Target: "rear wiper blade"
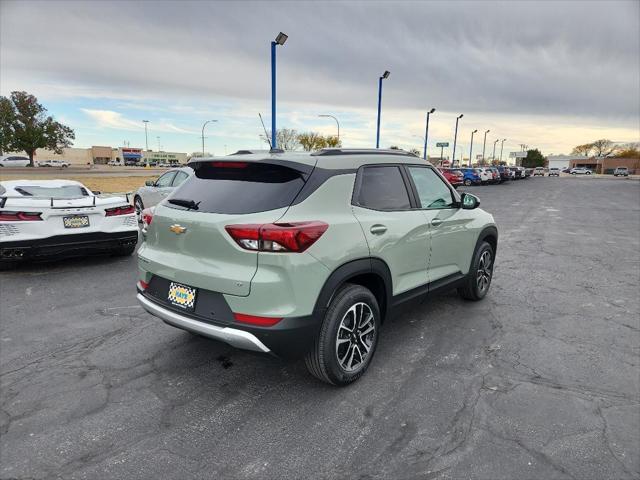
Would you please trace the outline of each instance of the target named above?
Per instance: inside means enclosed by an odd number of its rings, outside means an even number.
[[[191,210],[198,210],[200,202],[196,202],[192,200],[179,199],[175,198],[172,198],[167,200],[169,203],[184,207]]]

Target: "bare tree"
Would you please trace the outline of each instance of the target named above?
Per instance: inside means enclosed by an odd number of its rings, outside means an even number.
[[[300,145],[298,138],[298,132],[294,129],[283,128],[276,131],[277,148],[285,150],[296,150]],[[264,141],[269,145],[271,145],[271,136],[269,132],[265,135],[260,135],[260,138]]]
[[[572,155],[578,155],[589,156],[589,154],[594,147],[594,144],[590,143],[586,143],[588,144],[579,145],[575,147],[572,151]]]
[[[603,157],[608,155],[614,152],[617,148],[615,144],[611,141],[607,139],[601,139],[596,141],[592,143],[594,151],[596,157]]]

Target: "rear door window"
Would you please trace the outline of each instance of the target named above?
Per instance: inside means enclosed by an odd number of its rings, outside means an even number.
[[[229,214],[246,214],[273,210],[289,206],[293,201],[305,183],[299,171],[283,166],[264,163],[240,162],[196,162],[191,165],[196,172],[174,192],[172,198],[176,200],[194,201],[199,212]],[[180,209],[185,208],[168,202],[167,206]]]
[[[362,169],[359,174],[360,177],[355,198],[355,203],[360,206],[376,210],[390,211],[410,209],[410,203],[408,191],[398,166],[370,166]]]
[[[172,183],[173,186],[176,187],[180,185],[188,178],[188,174],[182,171],[178,171],[176,174],[174,179]]]

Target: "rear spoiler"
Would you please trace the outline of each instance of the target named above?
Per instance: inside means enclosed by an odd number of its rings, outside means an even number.
[[[69,205],[61,206],[56,206],[55,201],[73,200],[86,199],[88,196],[58,197],[38,197],[34,196],[28,197],[0,196],[0,208],[4,208],[8,200],[17,200],[15,199],[24,200],[31,199],[44,200],[48,200],[50,204],[50,208],[69,208]],[[121,193],[112,193],[96,195],[92,195],[92,203],[89,205],[78,205],[73,208],[77,208],[96,207],[96,198],[107,198],[119,196],[125,196],[127,203],[131,204],[130,196],[132,192],[125,192]]]
[[[246,163],[267,164],[280,166],[292,169],[307,176],[314,170],[316,164],[312,165],[300,162],[275,158],[263,152],[259,152],[262,154],[254,154],[254,157],[251,157],[247,154],[239,155],[240,158],[235,158],[229,159],[230,155],[226,157],[216,157],[191,159],[187,165],[195,170],[202,164],[217,162],[226,163]]]

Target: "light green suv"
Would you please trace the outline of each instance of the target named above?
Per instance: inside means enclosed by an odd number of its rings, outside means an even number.
[[[276,152],[242,151],[226,157],[199,159],[188,164],[196,172],[145,218],[149,228],[139,252],[138,300],[146,310],[170,325],[242,348],[286,357],[303,356],[312,375],[337,386],[358,380],[371,362],[379,339],[381,324],[403,303],[421,300],[437,290],[456,288],[464,299],[479,300],[488,294],[499,235],[492,216],[480,209],[476,196],[457,192],[436,169],[413,155],[399,150],[369,150],[329,149],[309,154]]]

